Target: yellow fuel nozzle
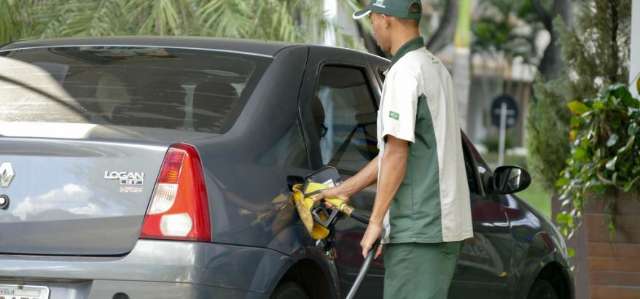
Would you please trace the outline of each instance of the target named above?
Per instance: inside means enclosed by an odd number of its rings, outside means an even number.
[[[329,203],[336,209],[341,212],[349,216],[353,213],[353,208],[346,204],[345,200],[341,198],[337,197],[330,197],[323,200]],[[327,185],[310,181],[306,184],[306,188],[304,191],[305,196],[311,196],[325,189],[330,188]]]
[[[325,198],[324,200],[330,204],[335,208],[348,216],[351,216],[353,212],[353,207],[349,206],[343,199],[337,197],[334,197],[330,198]]]
[[[329,188],[329,186],[320,183],[316,183],[312,181],[308,181],[304,186],[301,184],[297,184],[292,187],[293,194],[293,198],[297,211],[302,222],[311,237],[316,240],[324,239],[329,235],[330,231],[326,226],[332,216],[325,213],[314,213],[319,209],[315,209],[318,204],[313,199],[313,195],[314,195],[323,190]],[[333,197],[329,198],[325,198],[324,201],[332,205],[334,209],[351,217],[353,210],[353,208],[346,204],[345,200],[337,197]]]

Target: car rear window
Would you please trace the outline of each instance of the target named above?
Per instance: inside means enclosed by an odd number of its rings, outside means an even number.
[[[222,134],[232,126],[252,91],[271,59],[262,56],[218,51],[159,47],[97,46],[36,48],[0,51],[0,122],[74,123],[159,128]]]

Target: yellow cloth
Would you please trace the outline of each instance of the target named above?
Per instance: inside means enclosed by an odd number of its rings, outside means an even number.
[[[316,204],[312,197],[312,196],[320,191],[328,188],[328,186],[324,184],[312,182],[308,182],[305,190],[302,190],[303,186],[300,184],[293,185],[293,199],[300,218],[312,238],[317,240],[326,238],[329,234],[329,230],[325,227],[314,222],[311,212],[315,204]],[[337,209],[343,213],[350,215],[353,209],[345,203],[345,201],[336,197],[331,198],[325,198],[324,200],[332,205]],[[325,215],[318,215],[321,217],[328,217]],[[325,219],[320,219],[324,221]]]

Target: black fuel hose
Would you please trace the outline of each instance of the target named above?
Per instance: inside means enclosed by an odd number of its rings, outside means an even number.
[[[363,263],[353,284],[346,297],[346,299],[353,299],[358,291],[361,284],[364,279],[376,252],[378,247],[381,246],[379,238],[372,248],[371,248],[363,262]],[[363,224],[368,225],[369,221],[369,217],[361,214],[354,210],[348,215],[353,219]]]
[[[376,251],[379,246],[380,246],[378,242],[372,248],[367,255],[352,286],[348,294],[347,295],[346,299],[353,299],[355,296],[363,280],[367,273]]]

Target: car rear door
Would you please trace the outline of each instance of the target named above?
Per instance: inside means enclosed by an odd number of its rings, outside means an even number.
[[[315,170],[327,164],[336,167],[345,179],[353,175],[377,155],[376,132],[377,105],[380,95],[380,84],[369,62],[371,58],[363,54],[339,49],[315,47],[311,49],[300,97],[300,104],[305,134],[312,165]],[[363,260],[359,243],[366,226],[350,219],[345,219],[338,222],[336,228],[334,257],[338,271],[342,292],[346,293],[353,282]],[[374,261],[358,294],[360,298],[381,298],[384,271],[381,259]],[[375,186],[371,186],[353,197],[350,202],[355,208],[370,213],[375,196]]]

